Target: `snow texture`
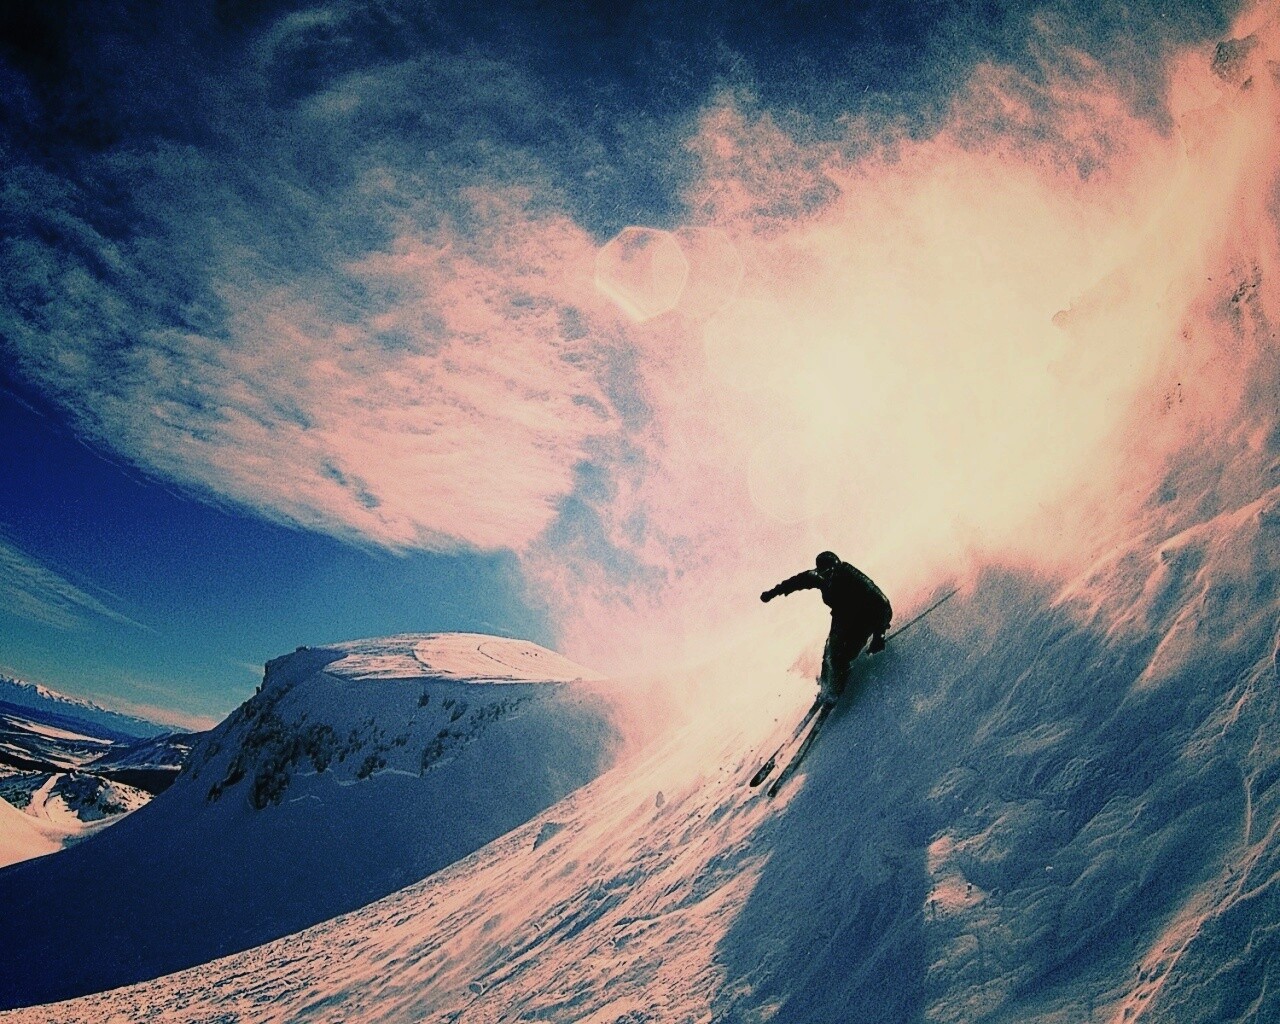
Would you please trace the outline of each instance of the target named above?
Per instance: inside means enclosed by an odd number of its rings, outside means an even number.
[[[97,987],[161,967],[171,946],[195,963],[207,934],[255,942],[271,912],[280,935],[299,924],[285,912],[304,904],[315,926],[193,969],[72,1001],[0,1014],[5,1024],[164,1022],[717,1022],[793,1024],[836,1021],[1020,1024],[1280,1021],[1280,414],[1275,289],[1260,267],[1236,258],[1213,270],[1232,296],[1208,315],[1238,353],[1252,352],[1232,415],[1192,425],[1121,535],[1100,546],[1094,565],[1066,580],[1017,566],[993,567],[875,660],[858,660],[849,689],[798,775],[771,801],[745,782],[792,727],[812,694],[735,678],[737,702],[722,699],[558,802],[548,776],[562,772],[560,796],[601,769],[605,716],[570,683],[476,685],[439,674],[399,679],[418,660],[418,641],[307,652],[274,663],[263,692],[200,745],[190,774],[142,810],[78,847],[0,871],[0,897],[8,916],[3,981],[9,1003]],[[1274,87],[1275,66],[1260,69],[1251,89]],[[1219,50],[1225,80],[1243,50]],[[345,653],[361,678],[336,674]],[[428,825],[411,843],[404,818]]]
[[[474,635],[411,635],[297,652],[269,663],[261,691],[197,744],[179,780],[142,810],[63,853],[0,870],[0,898],[12,923],[1,958],[0,1001],[9,1006],[52,1000],[149,978],[266,941],[367,903],[446,866],[527,820],[603,771],[619,751],[618,702],[607,684],[586,682],[591,673],[534,644]]]

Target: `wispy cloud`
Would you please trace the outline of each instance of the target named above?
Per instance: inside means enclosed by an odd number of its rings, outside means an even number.
[[[467,47],[397,47],[398,23],[371,40],[360,5],[330,4],[271,23],[248,47],[250,74],[205,83],[211,121],[187,141],[147,135],[86,156],[76,183],[28,160],[5,180],[13,230],[0,245],[3,343],[24,376],[70,409],[84,431],[157,475],[301,527],[394,548],[509,547],[522,553],[589,662],[602,637],[630,638],[635,653],[684,631],[700,634],[772,579],[834,546],[903,592],[972,558],[1080,551],[1124,508],[1108,496],[1120,481],[1138,491],[1185,430],[1158,418],[1160,399],[1176,381],[1196,379],[1198,416],[1220,416],[1237,395],[1245,356],[1222,344],[1220,283],[1274,243],[1274,211],[1266,205],[1274,170],[1275,87],[1265,62],[1275,47],[1266,32],[1242,78],[1202,47],[1173,54],[1167,74],[1118,75],[1045,26],[1027,61],[965,64],[963,86],[922,127],[868,101],[822,129],[732,82],[651,138],[673,138],[685,220],[611,263],[571,202],[558,168],[575,163],[593,175],[634,125],[586,126],[519,62]],[[651,273],[626,261],[648,251],[666,260]]]
[[[142,629],[146,628],[128,617],[112,609],[59,574],[27,555],[0,536],[0,607],[13,615],[64,630],[83,629],[91,619],[104,619]]]
[[[102,426],[140,462],[173,478],[305,526],[394,547],[521,547],[547,527],[559,497],[572,490],[573,466],[608,419],[577,305],[597,301],[587,285],[592,247],[564,218],[527,211],[518,196],[473,191],[464,200],[485,223],[487,238],[463,237],[451,224],[428,232],[407,224],[386,248],[338,267],[322,284],[362,295],[336,311],[334,300],[315,294],[319,282],[265,289],[252,281],[226,286],[228,336],[215,343],[204,337],[152,334],[132,351],[149,366],[118,399],[113,395],[95,407],[111,420]],[[579,280],[563,272],[576,261]]]
[[[344,47],[335,27],[357,14],[339,6],[282,20],[255,48],[261,91],[241,100],[284,126],[278,141],[238,124],[227,149],[154,146],[117,152],[93,170],[105,179],[128,180],[147,231],[117,233],[92,201],[33,165],[23,168],[12,185],[23,226],[4,245],[4,333],[17,366],[76,415],[82,430],[151,471],[208,494],[302,526],[391,547],[524,547],[550,523],[593,439],[610,430],[607,357],[590,321],[607,304],[591,285],[595,243],[564,211],[539,162],[549,136],[572,149],[573,129],[539,89],[508,64],[439,52],[335,75],[320,88],[301,88],[296,79],[301,50]],[[246,159],[263,172],[251,182],[242,177]],[[272,104],[280,90],[298,93],[283,105]]]

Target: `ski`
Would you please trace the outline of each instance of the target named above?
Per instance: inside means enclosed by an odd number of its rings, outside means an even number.
[[[783,741],[768,759],[761,766],[750,780],[749,785],[754,788],[762,784],[776,766],[778,757],[788,745],[795,741],[801,734],[820,709],[822,702],[819,697],[813,703],[805,715],[789,737]]]
[[[831,704],[824,704],[817,714],[808,733],[796,751],[768,790],[767,795],[771,798],[776,796],[782,785],[795,773],[809,750],[813,745],[835,705]]]

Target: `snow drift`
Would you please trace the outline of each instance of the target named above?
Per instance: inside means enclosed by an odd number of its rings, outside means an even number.
[[[585,670],[534,644],[473,635],[408,635],[297,652],[269,663],[261,690],[198,744],[178,782],[128,819],[72,849],[0,872],[0,896],[11,924],[0,982],[0,1001],[9,1006],[48,1001],[153,977],[266,941],[366,903],[456,861],[597,776],[620,749],[621,702]]]

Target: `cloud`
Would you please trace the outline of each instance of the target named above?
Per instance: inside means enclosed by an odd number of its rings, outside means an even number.
[[[107,433],[136,459],[166,475],[308,527],[393,547],[522,547],[546,528],[589,439],[604,427],[604,399],[592,370],[593,352],[584,340],[577,303],[595,301],[588,287],[592,247],[565,219],[531,213],[511,195],[473,191],[467,198],[485,225],[485,237],[463,236],[450,224],[425,233],[407,227],[387,248],[340,267],[341,284],[362,291],[362,300],[336,312],[310,281],[304,287],[228,288],[227,338],[151,333],[130,354],[147,365],[124,394],[103,396],[94,405]],[[576,261],[580,266],[578,283],[564,271]],[[565,277],[545,274],[548,265]]]
[[[1232,326],[1231,297],[1245,287],[1257,316],[1276,300],[1266,272],[1279,237],[1273,199],[1277,171],[1275,25],[1244,23],[1258,43],[1180,53],[1170,71],[1170,132],[1137,113],[1101,68],[1076,51],[1048,48],[1036,75],[980,64],[939,131],[923,139],[851,119],[845,139],[806,141],[729,93],[708,107],[690,144],[705,169],[688,198],[699,219],[731,237],[747,270],[731,301],[710,317],[673,315],[627,326],[653,419],[630,439],[643,452],[595,509],[599,533],[651,570],[619,595],[607,571],[562,566],[554,548],[541,553],[549,577],[568,576],[560,600],[580,611],[574,644],[619,644],[618,665],[710,637],[723,644],[728,623],[745,621],[752,594],[809,564],[815,551],[832,547],[872,572],[906,608],[942,575],[964,575],[976,562],[1014,559],[1047,574],[1079,570],[1126,529],[1176,459],[1205,457],[1205,438],[1226,444],[1271,331]],[[1238,70],[1222,54],[1250,56],[1251,66]]]
[[[5,342],[21,374],[72,412],[81,431],[147,469],[216,500],[240,503],[270,518],[392,548],[523,548],[546,528],[573,487],[575,467],[610,423],[608,341],[591,335],[592,311],[606,304],[591,286],[594,243],[564,212],[545,183],[538,152],[510,138],[570,131],[535,86],[506,64],[436,51],[375,68],[349,55],[343,27],[355,10],[336,7],[283,19],[256,48],[261,104],[283,92],[290,101],[262,114],[288,125],[280,140],[262,140],[240,124],[227,147],[183,147],[152,141],[86,160],[85,184],[70,184],[33,164],[19,168],[8,197],[21,225],[3,245]],[[299,54],[319,49],[356,68],[313,84],[298,81]],[[128,188],[140,223],[123,227],[100,195],[106,184]],[[263,173],[246,181],[246,160]]]
[[[142,629],[147,628],[112,609],[0,537],[0,608],[12,615],[63,630],[71,631],[85,628],[90,618],[104,619]]]
[[[592,663],[632,664],[703,636],[722,642],[752,595],[830,547],[861,563],[906,603],[943,573],[961,573],[973,559],[1020,557],[1047,568],[1077,560],[1115,528],[1196,423],[1222,422],[1238,400],[1249,353],[1232,351],[1213,312],[1256,250],[1274,242],[1274,211],[1266,204],[1275,168],[1272,39],[1216,57],[1210,46],[1178,52],[1158,28],[1170,89],[1157,96],[1150,68],[1102,64],[1061,24],[1044,24],[1014,62],[964,56],[962,86],[912,123],[897,102],[867,100],[820,127],[800,112],[766,104],[730,76],[655,128],[635,109],[602,126],[509,54],[409,33],[396,9],[332,3],[273,21],[246,42],[246,72],[202,82],[210,119],[197,130],[141,133],[85,155],[74,176],[29,159],[7,178],[0,338],[25,379],[62,403],[86,434],[156,474],[287,523],[389,548],[513,548],[560,615],[572,653]],[[653,200],[669,219],[631,236],[623,288],[601,257],[601,174],[658,140],[675,151],[647,159],[667,174],[633,187],[680,189],[679,200]],[[1179,380],[1188,399],[1180,420],[1159,410]],[[646,284],[644,253],[664,256]],[[593,199],[575,204],[573,177]]]

